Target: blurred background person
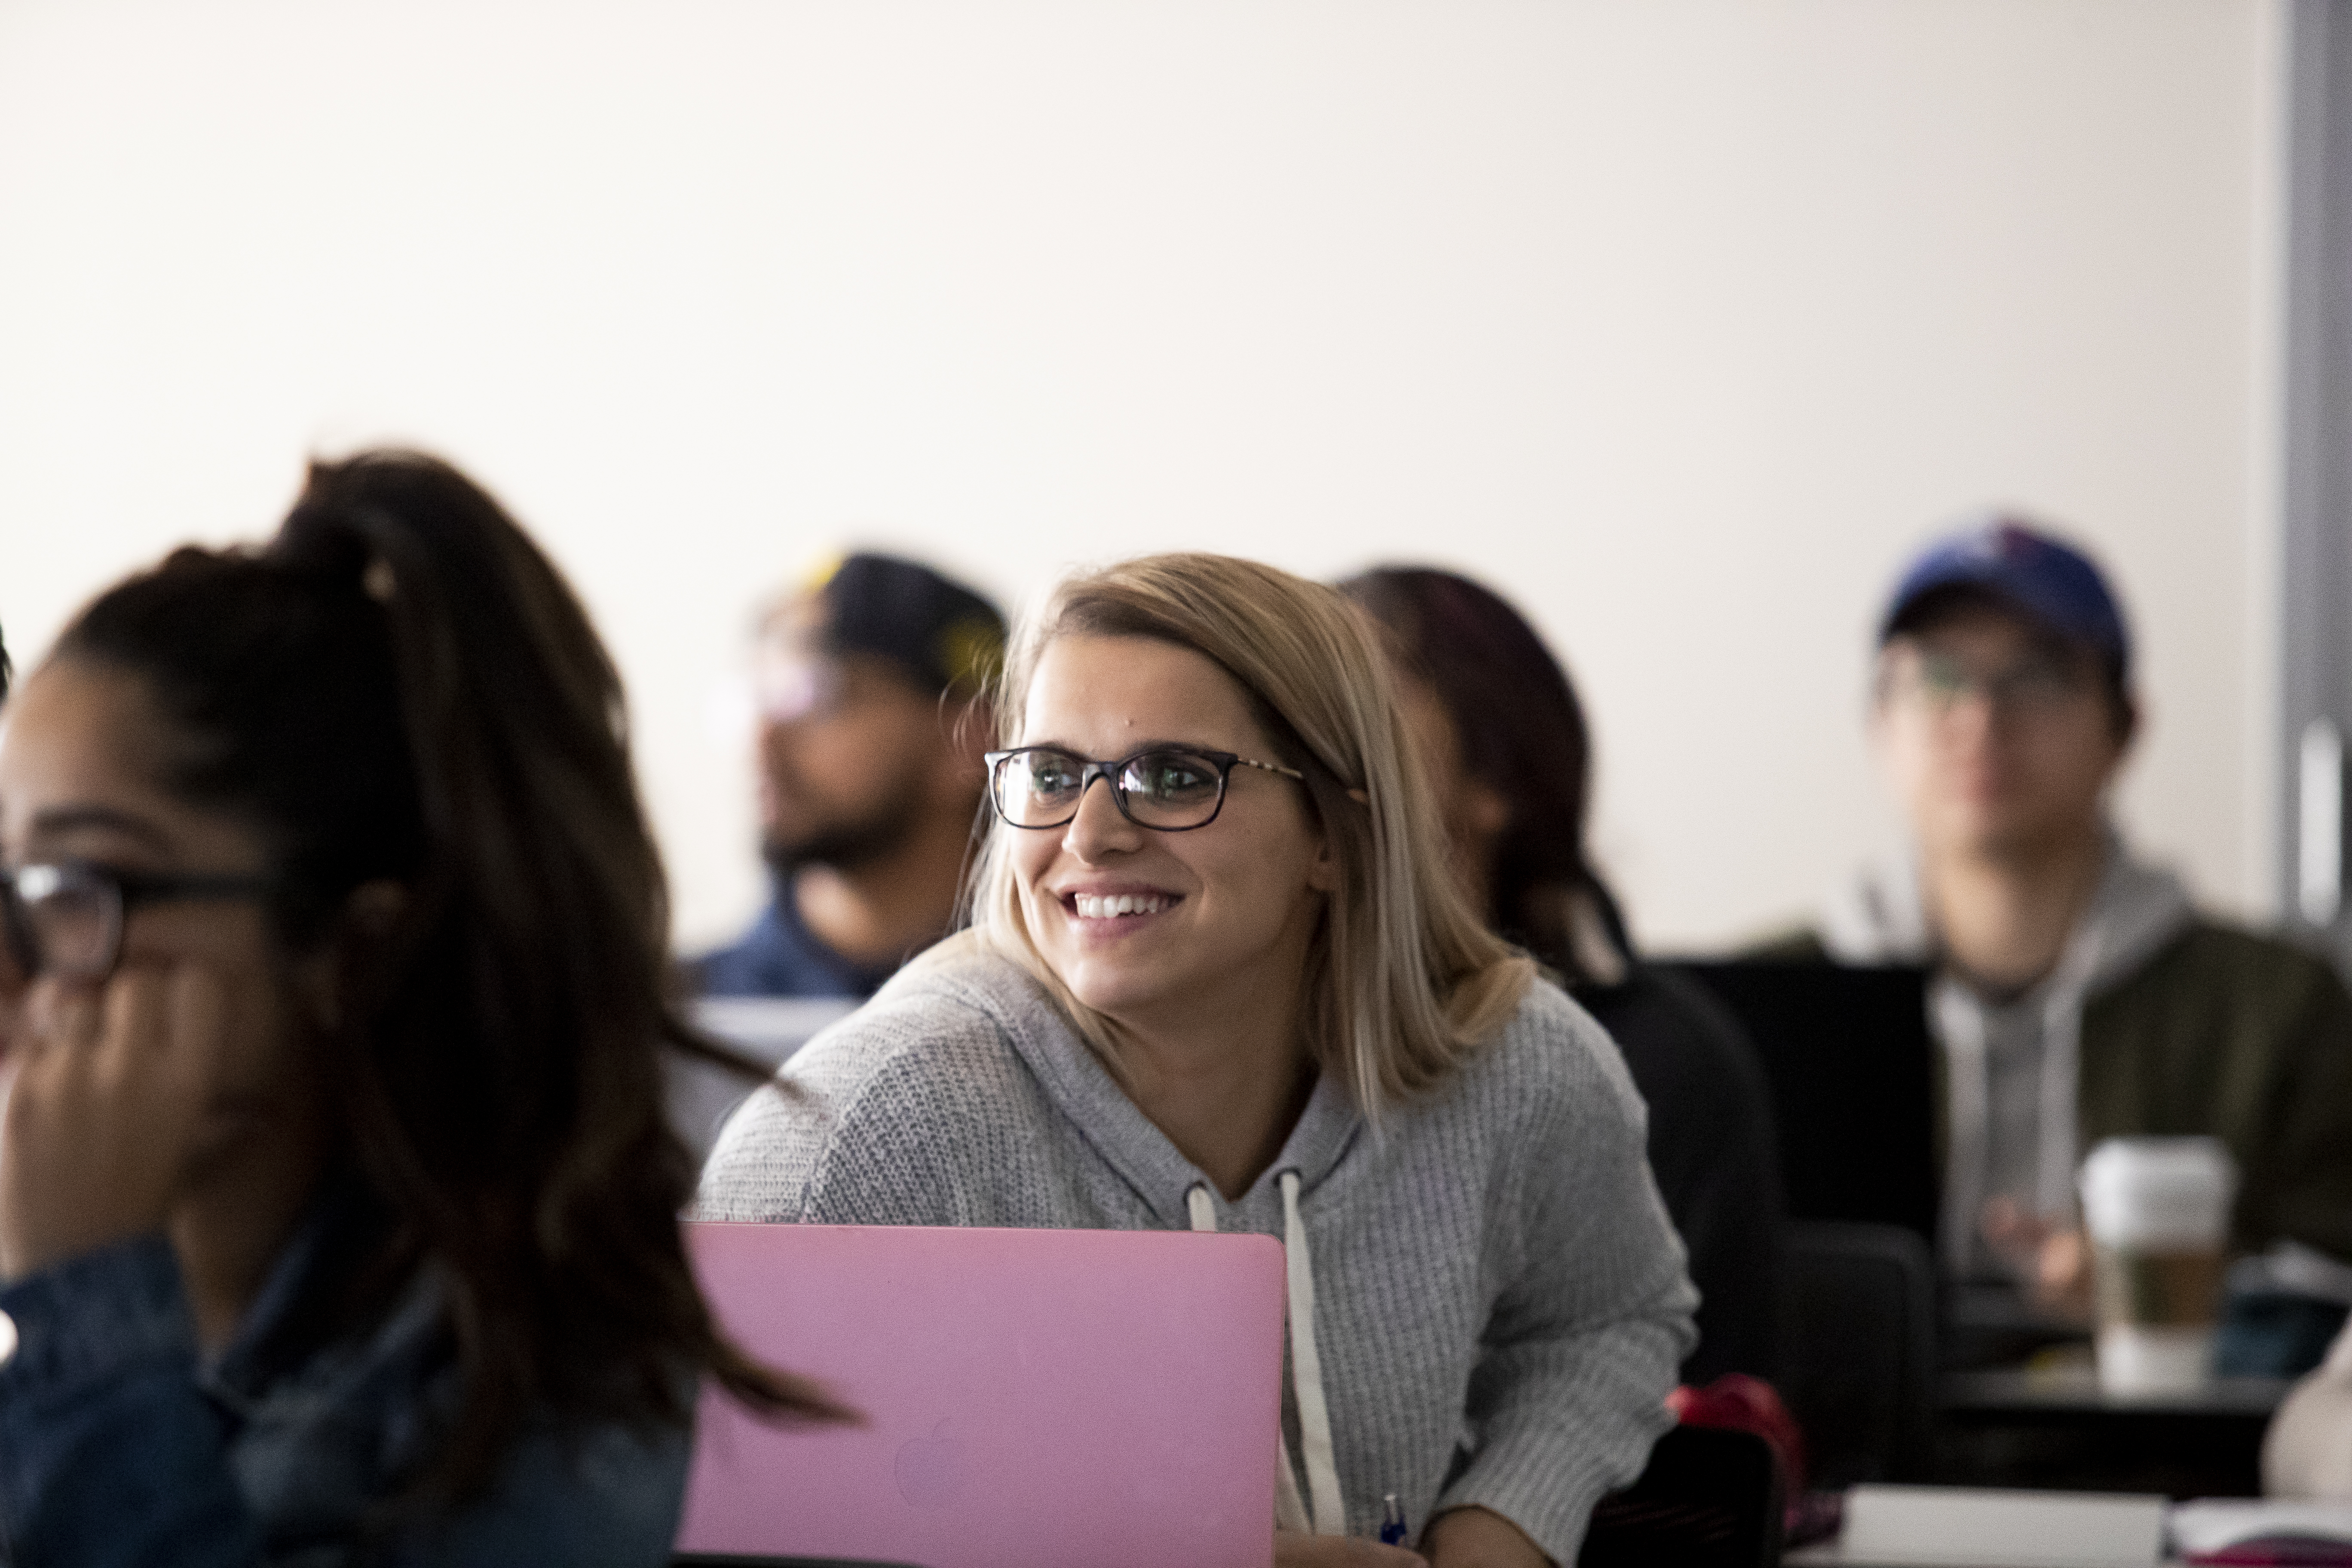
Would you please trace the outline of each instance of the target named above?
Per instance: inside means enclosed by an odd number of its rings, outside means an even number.
[[[1345,581],[1340,588],[1385,628],[1399,670],[1402,708],[1426,763],[1457,875],[1491,927],[1548,966],[1616,1039],[1649,1110],[1648,1158],[1703,1297],[1696,1318],[1701,1338],[1681,1370],[1685,1383],[1702,1384],[1730,1372],[1771,1379],[1780,1361],[1782,1258],[1780,1181],[1767,1089],[1748,1043],[1724,1008],[1693,983],[1641,963],[1615,900],[1586,855],[1592,757],[1582,708],[1564,671],[1532,627],[1504,600],[1475,582],[1443,570],[1382,566]]]
[[[772,898],[761,917],[735,944],[701,956],[692,966],[697,989],[708,996],[867,997],[908,958],[948,932],[983,796],[989,726],[981,699],[1003,660],[1006,623],[996,606],[974,591],[914,561],[860,552],[819,573],[761,617],[756,647],[758,792],[762,852],[772,877]]]
[[[2225,1140],[2242,1174],[2232,1244],[2250,1255],[2284,1243],[2253,1271],[2326,1283],[2352,1255],[2352,999],[2328,964],[2292,945],[2201,916],[2176,876],[2137,859],[2111,824],[2109,794],[2140,725],[2125,615],[2099,569],[2077,549],[2026,522],[1998,517],[1936,542],[1906,570],[1882,616],[1872,726],[1877,750],[1908,820],[1913,844],[1834,896],[1819,928],[1788,946],[1848,963],[1916,963],[1932,965],[1931,1023],[1943,1053],[1946,1165],[1942,1243],[1948,1269],[1981,1288],[1964,1312],[1990,1329],[2021,1304],[2053,1321],[2081,1321],[2088,1310],[2088,1253],[2076,1219],[2075,1174],[2084,1153],[2105,1137],[2133,1134],[2211,1134]],[[2258,1333],[2243,1320],[2224,1324],[2222,1370],[2287,1373],[2310,1367],[2344,1316],[2342,1304],[2307,1291]],[[2245,1295],[2295,1298],[2241,1271],[2232,1281]]]

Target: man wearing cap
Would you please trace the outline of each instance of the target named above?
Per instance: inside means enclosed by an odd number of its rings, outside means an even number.
[[[821,572],[762,617],[755,653],[761,850],[772,875],[770,905],[739,942],[702,957],[692,968],[704,994],[739,996],[868,996],[908,957],[947,933],[983,794],[983,751],[992,740],[982,695],[1003,658],[1005,620],[982,595],[911,560],[858,552]]]
[[[2017,1285],[2043,1307],[2079,1310],[2087,1294],[2088,1257],[2074,1218],[2074,1174],[2087,1149],[2109,1135],[2210,1133],[2225,1140],[2242,1173],[2234,1244],[2250,1254],[2281,1244],[2352,1259],[2352,998],[2326,963],[2293,946],[2200,916],[2176,876],[2136,859],[2110,824],[2105,802],[2138,726],[2126,624],[2099,570],[2075,548],[2015,519],[1995,519],[1931,545],[1903,576],[1882,622],[1872,730],[1914,833],[1913,852],[1871,869],[1832,900],[1813,945],[1841,962],[1932,964],[1931,1022],[1943,1051],[1945,1265],[1958,1279]]]

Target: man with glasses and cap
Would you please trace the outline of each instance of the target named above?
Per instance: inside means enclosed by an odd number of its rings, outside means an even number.
[[[993,738],[983,694],[1003,659],[1006,622],[981,595],[911,560],[861,552],[823,570],[762,616],[755,652],[761,849],[773,879],[769,907],[739,942],[692,964],[698,990],[713,996],[868,996],[908,957],[947,933],[985,789],[984,749]]]
[[[1910,564],[1881,619],[1872,731],[1912,829],[1912,851],[1869,869],[1833,899],[1810,948],[1843,963],[1923,963],[1934,968],[1930,1020],[1943,1054],[1945,1266],[1952,1275],[2060,1318],[2080,1315],[2087,1300],[2088,1254],[2074,1215],[2074,1175],[2084,1154],[2104,1137],[2137,1134],[2211,1134],[2225,1140],[2242,1174],[2233,1247],[2255,1258],[2232,1289],[2294,1305],[2262,1331],[2223,1335],[2225,1370],[2284,1373],[2311,1365],[2343,1311],[2326,1299],[2352,1259],[2352,998],[2326,963],[2289,944],[2200,916],[2176,876],[2137,859],[2111,825],[2107,796],[2139,725],[2126,624],[2104,576],[2079,550],[2022,521],[1997,517],[1936,542]]]

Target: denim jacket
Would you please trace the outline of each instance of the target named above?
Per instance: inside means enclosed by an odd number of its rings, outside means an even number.
[[[283,1331],[322,1269],[338,1206],[322,1203],[278,1259],[232,1343],[209,1363],[200,1355],[173,1250],[158,1236],[119,1244],[53,1267],[0,1290],[18,1343],[0,1370],[0,1563],[22,1568],[113,1568],[167,1563],[183,1568],[453,1568],[539,1563],[646,1568],[667,1563],[682,1498],[690,1434],[537,1423],[525,1428],[488,1494],[441,1514],[377,1514],[409,1476],[456,1400],[457,1373],[442,1326],[441,1292],[430,1268],[417,1274],[373,1329],[289,1356]]]

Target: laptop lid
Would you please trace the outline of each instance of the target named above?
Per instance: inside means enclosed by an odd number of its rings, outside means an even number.
[[[1664,965],[1706,985],[1737,1018],[1753,1044],[1771,1096],[1788,1212],[1791,1219],[1883,1223],[1907,1227],[1936,1245],[1940,1183],[1936,1163],[1934,1050],[1928,1030],[1925,971],[1912,966],[1848,966],[1818,962],[1679,962]]]
[[[678,1547],[682,1553],[788,1554],[888,1560],[936,1568],[1267,1568],[1271,1559],[1283,1340],[1284,1253],[1271,1237],[1160,1232],[696,1224],[685,1226],[689,1255],[707,1298],[735,1342],[771,1364],[814,1377],[867,1417],[864,1426],[770,1426],[708,1387],[702,1398]]]

